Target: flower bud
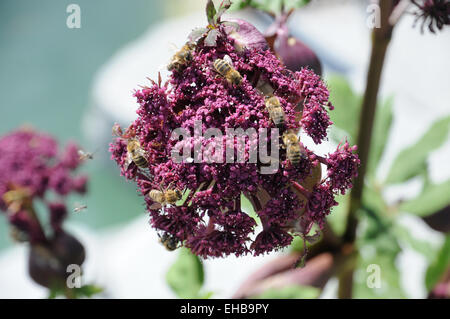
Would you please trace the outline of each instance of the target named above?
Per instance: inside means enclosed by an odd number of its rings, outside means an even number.
[[[322,75],[322,69],[321,64],[316,54],[305,44],[295,37],[282,35],[277,37],[274,44],[274,49],[277,55],[287,68],[294,72],[299,71],[303,68],[307,67],[311,69],[318,75]]]
[[[48,243],[32,244],[31,249],[29,253],[28,266],[29,275],[35,282],[45,287],[50,288],[59,287],[65,284],[66,279],[71,274],[67,272],[67,267],[72,264],[75,264],[81,266],[85,259],[85,250],[81,243],[75,238],[69,234],[64,232],[58,232],[52,240]]]
[[[237,28],[234,28],[230,26],[226,26],[225,29],[231,39],[232,38],[234,41],[234,47],[238,52],[242,52],[246,49],[264,50],[268,49],[268,45],[262,33],[261,33],[251,24],[244,20],[238,19],[229,19],[226,21],[236,24]]]

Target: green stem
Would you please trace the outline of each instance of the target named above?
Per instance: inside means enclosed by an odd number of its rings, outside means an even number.
[[[393,27],[388,21],[394,6],[393,0],[383,0],[379,2],[381,18],[381,27],[373,29],[372,36],[372,47],[369,67],[367,76],[367,80],[360,117],[357,145],[358,145],[358,153],[361,163],[358,176],[353,187],[351,194],[349,213],[347,219],[347,226],[343,238],[345,243],[354,249],[354,245],[356,236],[356,231],[358,223],[357,213],[360,207],[363,194],[364,182],[369,156],[369,152],[371,144],[372,132],[380,83],[386,52],[391,39]],[[353,276],[356,264],[353,263],[339,275],[339,287],[338,294],[339,298],[352,298]]]

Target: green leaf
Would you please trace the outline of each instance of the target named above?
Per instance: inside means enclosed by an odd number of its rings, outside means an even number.
[[[200,290],[204,282],[204,277],[203,266],[199,258],[191,253],[188,249],[181,247],[178,258],[174,264],[169,269],[166,275],[166,281],[174,292],[179,298],[198,298]]]
[[[215,17],[217,12],[216,11],[214,4],[212,0],[208,0],[207,3],[206,8],[206,12],[207,18],[209,25],[215,26],[216,24],[216,22]]]
[[[259,299],[314,299],[319,297],[320,293],[320,289],[314,287],[308,286],[293,285],[289,285],[282,288],[276,289],[272,288],[265,291],[261,294],[256,296],[252,296],[252,298]]]
[[[368,172],[373,176],[375,175],[378,164],[383,154],[389,135],[393,117],[392,109],[393,103],[393,97],[391,96],[384,101],[383,104],[378,106],[375,117],[370,151],[369,155],[368,168]]]
[[[354,279],[354,293],[353,297],[356,299],[362,298],[367,299],[372,299],[387,298],[391,299],[406,298],[400,284],[400,274],[395,262],[397,255],[385,252],[379,252],[376,245],[374,246],[370,245],[361,247],[361,250],[369,251],[374,251],[373,255],[365,257],[363,253],[358,259]],[[368,267],[371,265],[378,266],[380,277],[380,287],[372,287],[368,285],[369,276],[373,276],[374,274],[373,270]]]
[[[363,193],[362,204],[364,208],[369,209],[376,212],[377,214],[378,215],[383,216],[387,210],[387,205],[380,191],[378,191],[374,188],[369,186],[366,186]]]
[[[397,239],[406,244],[410,247],[424,256],[429,260],[434,259],[436,254],[436,250],[434,246],[429,242],[418,239],[411,235],[410,230],[398,224],[393,227],[393,231]]]
[[[229,9],[231,5],[231,1],[229,0],[223,0],[219,8],[217,13],[214,18],[216,20],[214,21],[220,22],[220,19],[222,15],[223,15],[225,11]]]
[[[395,263],[397,256],[401,252],[401,248],[394,230],[395,222],[387,212],[387,207],[380,193],[370,187],[365,187],[364,190],[362,209],[359,210],[359,221],[357,244],[360,255],[358,258],[355,274],[354,289],[354,298],[404,298],[405,296],[400,284],[400,275]],[[370,265],[379,266],[381,287],[377,288],[368,286],[367,281],[372,274]]]
[[[429,291],[434,288],[434,287],[439,281],[445,272],[449,269],[450,265],[450,235],[447,235],[444,243],[436,259],[432,262],[427,271],[425,280],[426,286]]]
[[[286,11],[293,9],[300,8],[310,3],[312,1],[310,0],[285,0],[285,5]]]
[[[411,213],[421,217],[424,217],[432,214],[442,209],[450,204],[450,180],[439,184],[430,184],[425,186],[421,194],[417,197],[411,200],[405,201],[399,206],[399,210]]]
[[[386,183],[391,184],[404,182],[416,176],[420,175],[423,171],[427,169],[427,165],[426,161],[430,152],[438,148],[447,140],[450,129],[450,116],[442,119],[432,124],[431,128],[424,135],[417,143],[401,151],[395,160],[386,179]]]
[[[333,207],[330,214],[327,218],[327,221],[331,227],[331,228],[336,235],[340,236],[344,234],[346,226],[346,221],[350,202],[349,201],[350,197],[347,193],[346,195],[340,195],[335,197],[335,199],[338,203],[338,205]]]
[[[49,294],[48,299],[54,299],[58,297],[67,297],[69,294],[71,298],[77,299],[82,298],[90,298],[97,294],[98,294],[104,291],[101,287],[94,285],[85,285],[79,288],[58,287],[53,287],[49,290]]]
[[[103,288],[100,287],[95,285],[85,285],[79,288],[75,288],[75,293],[77,297],[85,297],[90,298],[95,295],[100,293],[103,292]]]
[[[360,115],[361,97],[354,93],[348,81],[342,76],[334,75],[327,79],[327,85],[330,91],[330,100],[336,108],[330,112],[330,117],[335,127],[339,128],[339,130],[334,129],[331,133],[332,137],[336,142],[340,142],[347,137],[350,144],[355,144],[357,136],[359,113]]]
[[[235,0],[232,5],[231,10],[240,10],[245,8],[250,7],[263,11],[268,12],[275,14],[280,14],[283,3],[285,11],[289,11],[291,9],[295,9],[300,8],[308,4],[312,0]]]
[[[199,297],[199,299],[210,299],[214,294],[214,292],[207,292],[205,293],[201,293]]]
[[[358,237],[357,244],[360,254],[358,258],[355,274],[354,293],[354,298],[403,298],[405,297],[400,285],[400,275],[395,263],[396,258],[401,251],[401,248],[392,230],[392,222],[386,218],[382,211],[375,211],[364,207],[360,212],[360,226],[358,232],[362,234]],[[379,288],[371,287],[366,283],[371,274],[369,266],[371,265],[378,266],[380,271],[380,282],[381,286]]]
[[[242,192],[240,197],[241,199],[241,210],[254,219],[257,225],[261,225],[261,221],[258,215],[255,211],[251,203],[246,196],[245,196]]]

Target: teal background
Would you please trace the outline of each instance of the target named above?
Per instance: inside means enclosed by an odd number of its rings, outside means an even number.
[[[46,131],[56,136],[63,145],[69,140],[77,140],[83,146],[89,147],[89,142],[84,139],[80,128],[82,116],[90,101],[90,90],[95,73],[118,49],[140,35],[152,24],[162,19],[164,2],[155,0],[135,0],[131,1],[111,0],[79,0],[65,1],[43,0],[0,0],[0,136],[25,123],[31,123],[37,129]],[[144,212],[141,199],[136,196],[134,186],[125,182],[118,174],[118,170],[110,162],[95,160],[86,164],[80,171],[90,174],[89,194],[84,198],[69,198],[69,208],[73,208],[74,202],[87,203],[88,210],[71,216],[70,222],[83,223],[98,229],[125,221]],[[66,25],[67,14],[66,9],[70,3],[77,3],[81,9],[81,29],[69,29]],[[9,238],[5,216],[0,216],[0,250],[12,244]],[[99,157],[106,156],[107,145],[96,150]]]

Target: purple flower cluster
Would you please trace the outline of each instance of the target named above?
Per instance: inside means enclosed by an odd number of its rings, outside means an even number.
[[[358,156],[353,152],[357,150],[357,145],[350,147],[347,141],[341,146],[340,144],[337,149],[334,153],[329,154],[329,157],[325,160],[328,168],[328,174],[330,187],[335,191],[339,191],[343,194],[345,194],[346,190],[353,187],[352,179],[358,176],[358,169],[360,162]]]
[[[49,209],[50,215],[50,223],[55,233],[61,231],[62,224],[67,214],[66,208],[62,201],[63,197],[72,192],[84,193],[86,190],[87,176],[75,176],[73,173],[81,163],[77,146],[72,143],[68,144],[64,151],[60,154],[55,140],[48,135],[27,129],[20,129],[0,138],[0,209],[6,213],[11,224],[26,235],[29,241],[33,243],[45,241],[45,236],[33,208],[33,201],[39,199],[45,202]],[[46,198],[50,191],[54,192],[59,198],[50,202]]]
[[[248,46],[243,49],[219,26],[220,31],[215,46],[206,46],[201,38],[196,44],[189,62],[182,67],[173,69],[169,81],[164,84],[152,82],[151,87],[145,87],[135,92],[139,106],[136,119],[124,132],[116,125],[115,130],[120,135],[110,146],[111,157],[120,167],[122,175],[136,183],[139,191],[145,199],[153,227],[177,240],[196,254],[203,257],[222,257],[231,254],[238,256],[250,253],[258,255],[288,246],[299,231],[291,226],[300,222],[305,225],[316,223],[322,226],[326,215],[335,203],[333,196],[351,186],[351,178],[355,177],[359,162],[347,143],[327,158],[319,158],[299,141],[302,152],[301,160],[294,165],[287,156],[286,148],[281,146],[279,150],[279,169],[272,174],[261,174],[261,167],[268,164],[260,161],[239,163],[209,162],[205,159],[177,162],[173,160],[171,153],[178,141],[170,138],[175,129],[182,128],[188,131],[191,137],[182,141],[194,147],[205,148],[210,141],[195,136],[195,122],[202,121],[202,134],[209,128],[218,128],[223,134],[223,145],[227,144],[225,133],[227,128],[255,129],[258,133],[261,129],[276,129],[265,106],[265,97],[273,95],[279,99],[285,118],[280,134],[287,131],[298,132],[301,128],[318,144],[326,138],[328,125],[332,125],[326,110],[332,110],[327,88],[320,78],[307,68],[295,73],[287,70],[270,50]],[[230,57],[234,67],[242,77],[241,85],[231,85],[213,67],[215,59],[223,59],[226,55]],[[139,168],[134,162],[130,162],[126,144],[132,139],[138,141],[148,162],[148,169]],[[149,196],[150,190],[177,190],[183,193],[183,198],[175,204],[158,203]],[[245,196],[252,204],[261,222],[262,230],[255,235],[256,221],[242,210],[241,200]],[[321,162],[328,166],[329,176],[323,179],[319,177],[310,188],[305,186],[313,171],[320,171]],[[299,232],[304,235],[309,232],[310,226]],[[271,137],[269,133],[266,142],[270,145]],[[303,109],[302,113],[298,113],[298,104]],[[233,151],[239,152],[237,143]],[[298,185],[304,192],[293,186]]]
[[[421,32],[424,33],[424,27],[427,25],[431,33],[436,33],[436,28],[441,31],[445,25],[450,25],[450,0],[411,0],[418,10],[414,14],[416,17],[415,23],[421,20]]]

